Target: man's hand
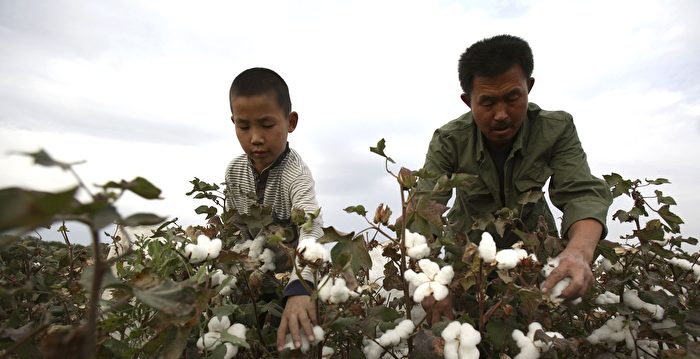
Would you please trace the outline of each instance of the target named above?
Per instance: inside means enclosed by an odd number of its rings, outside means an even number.
[[[301,347],[301,328],[307,336],[310,343],[315,340],[313,333],[313,327],[317,322],[315,303],[311,299],[307,294],[289,297],[286,303],[284,311],[282,315],[281,322],[277,332],[277,343],[278,351],[283,351],[285,344],[285,340],[288,330],[291,335],[294,345],[297,349]]]
[[[573,253],[567,253],[568,246],[558,257],[560,260],[558,267],[554,269],[542,285],[542,291],[547,294],[558,282],[567,277],[570,277],[571,282],[567,288],[563,290],[560,296],[563,298],[574,298],[583,296],[593,282],[593,274],[589,263],[582,254],[575,251],[570,251]]]
[[[542,291],[545,293],[549,292],[558,282],[567,277],[571,277],[571,282],[567,288],[562,291],[561,297],[566,298],[573,298],[583,296],[593,282],[593,274],[590,265],[593,259],[594,252],[601,235],[603,227],[599,222],[593,219],[584,219],[573,223],[568,230],[569,238],[569,243],[559,256],[560,262],[558,267],[554,269],[542,285]]]
[[[453,305],[453,298],[450,292],[447,297],[437,302],[434,297],[431,295],[425,298],[421,303],[423,308],[430,317],[427,320],[429,325],[439,322],[443,316],[450,320],[454,320]]]

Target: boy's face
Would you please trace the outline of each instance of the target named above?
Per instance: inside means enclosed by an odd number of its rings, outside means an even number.
[[[272,93],[250,96],[237,96],[232,99],[233,114],[231,118],[235,127],[237,137],[242,148],[252,161],[256,170],[260,173],[271,164],[282,154],[286,147],[288,133],[293,132],[297,124],[298,114],[292,111],[288,116],[286,116]]]

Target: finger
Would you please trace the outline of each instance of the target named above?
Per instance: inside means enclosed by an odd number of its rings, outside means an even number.
[[[300,348],[301,344],[298,319],[295,315],[289,320],[289,327],[292,338],[295,348]]]
[[[277,331],[277,345],[278,351],[282,351],[284,348],[287,331],[287,318],[284,314],[283,316],[280,325]]]
[[[561,280],[566,276],[566,271],[560,266],[554,269],[543,283],[541,289],[543,293],[547,293]]]
[[[313,301],[309,300],[309,304],[307,306],[307,312],[311,321],[313,322],[311,323],[315,325],[319,322],[317,320],[316,309],[315,305]]]
[[[309,342],[313,342],[314,340],[313,330],[312,327],[311,322],[309,318],[306,314],[307,313],[303,313],[298,317],[304,332],[307,336]]]

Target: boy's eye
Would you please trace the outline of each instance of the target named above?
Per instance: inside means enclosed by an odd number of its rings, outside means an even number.
[[[237,127],[242,130],[246,130],[249,129],[250,126],[247,124],[243,124],[239,123],[238,125],[237,123]]]
[[[274,127],[274,123],[272,122],[264,122],[263,124],[262,122],[262,127],[266,128],[270,128]]]

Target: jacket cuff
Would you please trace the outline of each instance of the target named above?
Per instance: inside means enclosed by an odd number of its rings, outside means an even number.
[[[284,289],[283,293],[285,298],[293,296],[302,295],[308,295],[312,294],[308,292],[300,280],[294,280],[289,283]],[[309,282],[310,281],[305,281],[309,288],[313,288],[313,283]]]
[[[608,229],[606,224],[608,209],[610,205],[609,201],[597,198],[578,198],[569,202],[564,209],[561,229],[562,237],[568,237],[568,231],[571,225],[579,220],[588,219],[595,219],[602,225],[603,229],[601,235],[601,239],[606,238],[608,231]]]

